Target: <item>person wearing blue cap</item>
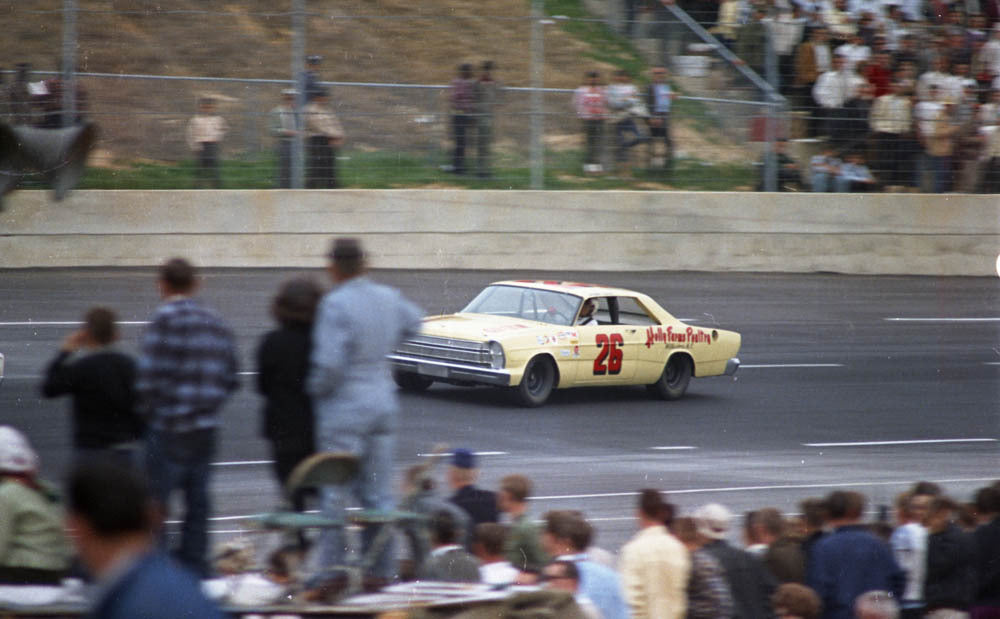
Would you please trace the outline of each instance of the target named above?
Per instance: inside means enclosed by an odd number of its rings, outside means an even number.
[[[473,526],[486,522],[498,522],[499,517],[496,496],[493,492],[475,487],[479,472],[476,463],[475,454],[467,449],[461,448],[454,451],[448,471],[448,482],[454,493],[449,500],[463,509],[469,514],[473,522]]]

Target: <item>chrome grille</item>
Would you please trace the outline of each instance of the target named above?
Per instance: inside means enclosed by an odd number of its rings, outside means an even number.
[[[433,360],[458,362],[464,364],[485,367],[490,367],[491,361],[488,346],[484,343],[430,336],[419,335],[404,341],[396,350],[396,354]]]

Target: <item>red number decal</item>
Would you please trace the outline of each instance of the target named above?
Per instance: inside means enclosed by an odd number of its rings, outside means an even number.
[[[598,354],[594,361],[593,372],[594,375],[606,375],[604,374],[616,375],[620,373],[622,368],[623,354],[623,350],[619,347],[623,347],[623,338],[620,334],[614,333],[609,336],[605,334],[597,334],[595,342],[599,349]]]
[[[610,335],[610,349],[608,361],[608,373],[612,375],[620,374],[622,368],[623,354],[623,338],[621,334],[615,333]]]

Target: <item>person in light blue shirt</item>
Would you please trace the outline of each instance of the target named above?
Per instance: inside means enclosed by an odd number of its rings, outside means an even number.
[[[591,526],[579,512],[565,510],[549,511],[545,516],[545,522],[542,538],[542,544],[547,553],[556,561],[569,561],[576,565],[580,575],[579,593],[592,601],[605,619],[628,619],[629,611],[619,575],[613,569],[590,560],[586,552],[593,536],[593,530]]]
[[[386,357],[403,339],[419,330],[422,311],[397,290],[374,282],[366,276],[364,252],[358,239],[342,238],[335,241],[330,253],[329,273],[337,286],[321,300],[314,325],[312,350],[306,388],[314,403],[317,448],[321,451],[350,453],[357,456],[360,468],[357,479],[349,486],[325,487],[322,492],[321,511],[326,517],[343,520],[349,493],[353,494],[364,508],[384,511],[394,509],[392,493],[394,439],[398,424],[398,404],[395,387]],[[343,528],[324,530],[317,547],[319,568],[344,566],[345,540]],[[380,556],[371,575],[386,579],[392,577],[391,552],[385,551]],[[364,547],[368,549],[378,531],[372,526],[364,532]]]

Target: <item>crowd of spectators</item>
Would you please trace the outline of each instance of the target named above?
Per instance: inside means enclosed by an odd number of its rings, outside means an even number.
[[[834,149],[813,191],[835,190],[838,184],[827,181],[840,175],[839,168],[866,162],[872,175],[861,183],[849,169],[846,185],[852,190],[992,192],[1000,191],[1000,111],[1000,7],[997,0],[950,2],[942,0],[723,0],[719,5],[701,0],[681,0],[676,3],[738,55],[742,63],[776,83],[793,107],[808,118],[804,136],[825,141]],[[766,64],[767,41],[775,53],[776,75],[768,75]],[[650,0],[646,6],[655,10],[661,3],[672,4],[674,0]]]

